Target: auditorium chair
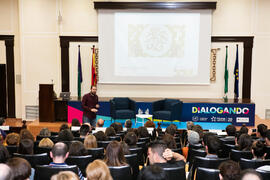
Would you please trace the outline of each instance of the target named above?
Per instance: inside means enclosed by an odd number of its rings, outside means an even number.
[[[198,167],[195,173],[195,180],[219,180],[219,172],[221,172],[217,169],[212,169],[200,167]]]
[[[135,101],[125,97],[116,97],[110,100],[110,109],[111,121],[117,119],[136,119],[136,105]]]
[[[135,147],[137,148],[129,148],[130,153],[133,154],[137,154],[139,165],[143,165],[142,166],[144,165],[144,161],[145,157],[143,151],[144,150],[140,147]]]
[[[204,157],[206,156],[206,151],[202,149],[189,149],[188,151],[188,155],[189,169],[191,168],[194,162],[194,158],[195,156]]]
[[[95,148],[87,149],[88,154],[91,155],[92,155],[92,156],[94,160],[97,159],[103,159],[104,157],[104,148],[102,147],[98,148]]]
[[[232,149],[236,149],[236,146],[231,144],[223,144],[222,153],[221,152],[220,157],[225,158],[230,157],[230,153]]]
[[[6,146],[6,147],[9,152],[10,156],[13,156],[14,153],[17,153],[18,149],[18,146],[14,145],[10,145]]]
[[[98,147],[101,147],[99,148],[104,147],[102,148],[106,149],[109,143],[113,141],[97,141]]]
[[[154,101],[152,105],[153,119],[167,120],[172,121],[177,120],[181,120],[182,104],[183,104],[182,101],[175,99],[163,99],[165,100]]]
[[[270,159],[270,146],[265,146],[265,153],[267,153],[266,157],[264,158],[266,159]]]
[[[117,141],[121,141],[121,137],[119,136],[110,136],[108,137],[110,141],[115,141],[113,140]]]
[[[150,137],[145,137],[143,138],[138,138],[138,142],[145,142],[146,144],[150,142]]]
[[[19,157],[25,159],[30,163],[32,168],[34,168],[38,165],[47,165],[51,162],[50,161],[49,157],[47,153],[39,154],[25,154],[13,153],[14,157]]]
[[[83,143],[84,143],[84,139],[86,138],[77,137],[74,137],[75,142],[76,141],[79,141]]]
[[[225,138],[220,138],[220,140],[221,140],[223,144],[228,144],[235,145],[235,139]]]
[[[179,166],[181,167],[177,167],[163,168],[163,169],[166,173],[167,174],[167,178],[165,179],[172,180],[184,180],[186,179],[185,166]]]
[[[78,167],[76,165],[65,167],[54,167],[47,165],[37,165],[35,171],[34,180],[47,180],[51,179],[51,175],[52,176],[55,174],[59,173],[61,171],[71,171],[75,173],[76,174],[78,174]]]
[[[67,160],[66,158],[66,163],[69,165],[77,165],[81,171],[84,177],[86,177],[85,168],[86,170],[87,165],[93,161],[93,159],[92,155],[88,155],[84,156],[68,156]]]
[[[49,155],[49,151],[50,152],[52,148],[44,147],[36,147],[34,150],[35,154],[39,154],[46,153]]]
[[[129,165],[125,165],[127,166],[109,166],[109,168],[111,175],[114,180],[127,180],[132,179],[131,169]]]
[[[130,166],[132,169],[132,174],[133,180],[137,180],[137,177],[139,173],[139,165],[138,158],[137,154],[128,154],[130,155],[125,155],[125,157],[127,161],[127,162]]]
[[[269,180],[270,178],[270,172],[269,171],[257,170],[255,171],[257,172],[262,176],[263,180]]]
[[[270,160],[257,160],[247,159],[241,158],[239,163],[242,170],[247,169],[257,169],[259,167],[266,165],[270,165]]]
[[[231,149],[230,158],[230,159],[235,161],[238,162],[239,162],[241,158],[250,159],[254,158],[253,157],[252,152],[250,151],[242,151],[234,149]]]

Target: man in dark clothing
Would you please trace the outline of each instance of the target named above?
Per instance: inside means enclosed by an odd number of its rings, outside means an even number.
[[[96,114],[98,111],[99,106],[98,101],[98,96],[96,94],[97,89],[96,86],[91,86],[91,90],[90,93],[84,95],[82,100],[83,116],[83,123],[90,123],[92,127],[95,127],[96,125]]]

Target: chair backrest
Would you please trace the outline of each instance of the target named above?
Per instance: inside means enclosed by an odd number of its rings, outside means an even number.
[[[163,168],[167,175],[167,179],[170,180],[179,180],[184,179],[182,180],[186,179],[185,167],[183,166],[179,166],[179,167]]]
[[[236,149],[236,146],[231,144],[223,144],[222,153],[220,153],[220,157],[225,158],[230,157],[230,153],[232,149]]]
[[[121,137],[119,136],[110,136],[108,137],[110,141],[115,141],[113,140],[117,141],[121,141]]]
[[[256,172],[257,172],[262,176],[263,180],[269,180],[270,178],[270,171],[268,171],[258,170],[257,168]]]
[[[17,153],[18,149],[18,146],[13,145],[9,145],[5,147],[8,149],[6,150],[8,150],[10,155],[13,156],[14,153]]]
[[[114,100],[113,101],[115,104],[115,108],[116,110],[123,109],[129,109],[129,98],[125,97],[116,97],[112,99]]]
[[[196,172],[196,176],[195,180],[206,180],[204,179],[213,180],[219,180],[219,172],[221,172],[217,169],[212,169],[200,167],[198,167]]]
[[[14,157],[19,157],[25,159],[30,163],[32,168],[34,168],[38,165],[46,165],[50,163],[50,160],[47,153],[37,154],[30,155],[28,154],[23,154],[13,153]]]
[[[136,147],[138,148],[129,148],[130,153],[133,154],[137,154],[137,158],[138,158],[139,165],[143,165],[142,166],[144,165],[144,161],[145,157],[144,156],[143,149],[140,147]]]
[[[47,153],[49,156],[49,152],[51,151],[51,148],[43,147],[36,147],[34,150],[35,154],[38,154]]]
[[[93,160],[92,155],[88,155],[84,156],[70,156],[66,159],[66,163],[69,165],[77,165],[80,169],[84,177],[86,176],[85,170],[88,164],[92,162]]]
[[[93,155],[92,156],[94,160],[97,159],[103,159],[104,157],[104,148],[102,147],[98,148],[95,148],[87,149],[89,155]]]
[[[51,175],[52,177],[55,173],[56,174],[61,171],[71,171],[75,173],[76,174],[78,174],[78,167],[76,165],[65,167],[54,167],[46,165],[40,166],[41,165],[37,165],[35,171],[34,180],[47,180],[51,179]]]
[[[224,144],[228,144],[235,145],[235,140],[230,138],[220,138],[220,139]]]
[[[106,149],[108,145],[111,141],[98,141],[97,143],[99,148],[100,147],[104,147],[102,148]]]
[[[138,138],[138,142],[142,142],[149,143],[150,141],[150,137],[145,137],[143,138]]]
[[[188,151],[188,155],[189,169],[191,168],[194,162],[194,157],[196,156],[205,157],[206,155],[206,154],[205,150],[201,149],[189,149]]]
[[[266,165],[270,165],[270,160],[257,160],[247,159],[241,158],[239,163],[242,170],[247,169],[255,169],[262,166]]]
[[[125,157],[127,161],[127,162],[130,166],[132,169],[132,174],[133,180],[137,180],[137,177],[139,173],[139,164],[137,154],[132,154],[128,155],[125,155]]]
[[[125,166],[114,166],[116,167],[109,166],[109,169],[114,180],[127,180],[132,178],[131,171],[131,169],[129,165]]]
[[[180,102],[179,100],[175,99],[165,99],[164,102],[164,110],[171,110],[171,104],[175,103]]]
[[[270,146],[265,146],[265,153],[267,153],[266,157],[264,158],[266,159],[270,159]]]
[[[231,149],[230,158],[235,161],[238,162],[239,162],[241,158],[250,159],[254,158],[253,157],[252,152],[250,151],[242,151],[234,149]]]
[[[83,143],[84,143],[84,139],[86,138],[76,137],[74,137],[74,140],[79,141]]]

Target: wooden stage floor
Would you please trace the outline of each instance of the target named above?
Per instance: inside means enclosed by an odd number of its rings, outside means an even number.
[[[59,131],[61,125],[68,122],[39,122],[38,118],[37,120],[32,121],[28,121],[26,122],[27,128],[35,137],[37,136],[42,128],[46,127],[50,129],[50,131],[57,132]],[[7,118],[5,124],[3,124],[9,126],[14,127],[21,127],[23,124],[21,119],[11,118]],[[257,125],[262,123],[268,126],[269,129],[270,127],[270,119],[263,119],[259,118],[256,114],[255,119],[255,127],[248,127],[251,128],[255,128]],[[241,127],[237,127],[238,129]]]

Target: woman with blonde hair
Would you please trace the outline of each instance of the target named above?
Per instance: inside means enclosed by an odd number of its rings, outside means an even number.
[[[52,180],[79,180],[79,178],[74,172],[70,171],[63,171],[59,172],[59,173],[52,176],[51,179]]]
[[[101,160],[95,160],[87,166],[86,171],[87,176],[87,180],[113,180],[112,175],[111,177],[110,171],[107,165]]]
[[[86,136],[84,141],[84,145],[86,149],[97,148],[97,141],[95,136],[91,134],[91,135]]]
[[[54,144],[52,140],[48,138],[43,138],[39,143],[38,147],[51,148],[55,145]]]

